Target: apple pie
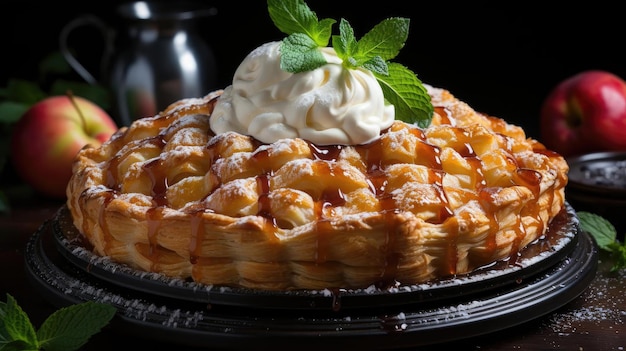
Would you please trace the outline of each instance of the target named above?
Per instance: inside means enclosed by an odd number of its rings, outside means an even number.
[[[76,227],[92,246],[94,253],[141,270],[211,285],[272,290],[385,287],[423,283],[467,273],[494,262],[514,258],[519,251],[543,235],[555,216],[564,208],[568,166],[562,157],[526,135],[522,128],[479,112],[444,89],[425,85],[435,111],[431,124],[425,128],[396,120],[373,141],[357,145],[320,145],[302,138],[284,138],[268,143],[237,132],[214,133],[210,126],[211,115],[224,90],[214,91],[203,97],[178,100],[154,117],[142,118],[121,129],[100,147],[85,147],[77,156],[67,191],[67,204]]]

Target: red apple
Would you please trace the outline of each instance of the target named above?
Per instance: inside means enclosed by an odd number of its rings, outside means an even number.
[[[544,101],[540,112],[540,131],[543,144],[548,148],[559,153],[565,157],[600,151],[621,151],[626,150],[626,83],[623,79],[612,73],[599,70],[591,70],[581,72],[566,79],[557,85],[550,93]]]
[[[115,122],[105,110],[89,100],[76,96],[54,96],[43,99],[30,107],[15,125],[12,133],[10,155],[17,174],[27,183],[40,193],[51,198],[64,198],[67,184],[71,176],[73,161],[79,150],[89,143],[97,147],[110,138],[113,133],[118,129]]]

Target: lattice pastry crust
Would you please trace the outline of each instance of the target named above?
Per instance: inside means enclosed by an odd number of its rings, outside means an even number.
[[[465,273],[492,262],[512,257],[544,233],[553,217],[563,209],[568,167],[564,159],[525,135],[521,128],[477,112],[445,90],[427,86],[436,110],[432,125],[424,130],[398,121],[375,142],[360,146],[317,146],[300,139],[285,139],[268,145],[236,133],[213,135],[208,123],[218,90],[202,98],[179,100],[153,118],[143,118],[122,129],[100,148],[86,147],[78,154],[67,190],[67,203],[77,229],[90,241],[94,252],[138,269],[209,284],[274,290],[377,287],[421,283]]]

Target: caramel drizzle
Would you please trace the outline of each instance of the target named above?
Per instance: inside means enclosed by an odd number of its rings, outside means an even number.
[[[385,266],[377,285],[383,287],[393,285],[402,257],[396,247],[397,234],[402,224],[396,215],[402,210],[397,207],[392,195],[386,191],[388,180],[385,170],[388,165],[383,159],[382,143],[375,141],[359,147],[366,161],[366,174],[370,189],[376,196],[380,203],[387,229],[384,247],[385,257]],[[150,178],[152,185],[153,208],[148,211],[148,235],[151,247],[150,259],[157,263],[159,259],[156,239],[163,216],[159,209],[168,206],[166,193],[168,186],[162,160],[156,159],[144,165],[144,171]],[[346,201],[345,196],[340,188],[325,190],[316,202],[315,212],[317,217],[316,224],[318,242],[315,263],[320,264],[327,262],[331,248],[330,243],[333,235],[332,218],[333,208],[344,205]],[[443,171],[439,148],[427,143],[423,131],[417,128],[409,129],[420,141],[414,152],[420,156],[421,163],[430,169],[429,180],[437,189],[442,205],[436,222],[441,224],[453,216],[443,184]],[[461,128],[457,129],[457,138],[462,141],[455,149],[472,167],[479,179],[477,186],[478,199],[488,213],[496,213],[489,208],[493,202],[493,197],[498,188],[488,188],[482,172],[482,162],[476,155],[471,145],[471,136]],[[256,178],[259,196],[257,215],[264,218],[270,232],[276,232],[280,226],[272,214],[269,196],[270,185],[269,180],[273,174],[273,170],[263,168],[267,164],[268,154],[266,149],[255,153],[253,158],[260,171]],[[123,137],[113,141],[121,144],[116,148],[121,151],[107,162],[105,169],[105,183],[112,191],[107,193],[99,220],[105,234],[110,236],[103,215],[108,204],[120,190],[118,170],[120,161],[126,158],[133,147],[124,148]],[[201,255],[201,245],[205,232],[201,214],[210,209],[195,208],[191,218],[190,262],[195,265]],[[517,167],[514,183],[528,187],[537,198],[540,193],[541,176],[537,171]],[[327,165],[339,159],[343,145],[321,146],[308,143],[313,159],[328,161]],[[443,272],[449,275],[456,275],[458,231],[450,233]],[[490,232],[487,241],[487,252],[482,259],[476,258],[476,267],[483,261],[489,264],[491,255],[496,252],[496,234],[499,228],[498,221],[494,214],[491,219]],[[151,144],[162,149],[166,143],[161,134],[138,142],[142,144]],[[517,254],[525,229],[521,221],[516,229],[518,240],[514,244],[512,257]],[[436,105],[435,109],[441,117],[443,123],[450,124],[450,112],[444,107]],[[167,126],[172,115],[168,114],[158,118],[156,124]],[[537,207],[526,210],[534,214],[541,223]],[[535,151],[551,156],[548,150],[539,148]],[[329,166],[321,172],[332,174],[333,168]],[[208,105],[210,113],[216,100],[212,100]],[[189,113],[188,109],[183,109],[174,115]],[[209,161],[214,163],[219,155]],[[510,161],[518,166],[512,156]]]
[[[191,232],[189,248],[190,256],[190,262],[193,266],[196,264],[201,256],[201,244],[203,240],[205,232],[201,214],[202,212],[199,211],[192,214],[191,219]]]
[[[148,237],[149,249],[148,255],[150,259],[151,263],[151,269],[155,271],[156,265],[159,261],[159,257],[158,242],[157,243],[159,229],[163,218],[163,207],[153,207],[147,210]]]

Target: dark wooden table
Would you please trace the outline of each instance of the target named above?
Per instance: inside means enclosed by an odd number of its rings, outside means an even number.
[[[557,310],[525,323],[499,331],[466,339],[447,342],[422,348],[419,350],[437,350],[443,347],[466,350],[626,350],[626,272],[610,273],[611,263],[606,254],[600,252],[598,269],[595,277],[586,290],[572,301]],[[2,277],[0,281],[0,294],[2,301],[6,301],[6,293],[11,294],[29,316],[37,328],[56,308],[33,288],[25,272],[24,254],[27,241],[47,219],[50,219],[63,204],[61,201],[52,201],[33,196],[13,203],[11,212],[0,216],[0,269]],[[99,333],[93,336],[83,350],[101,350],[130,349],[141,346],[145,350],[178,350],[191,349],[154,340],[145,337],[131,338],[108,325]],[[298,346],[294,344],[293,349],[298,351]]]

